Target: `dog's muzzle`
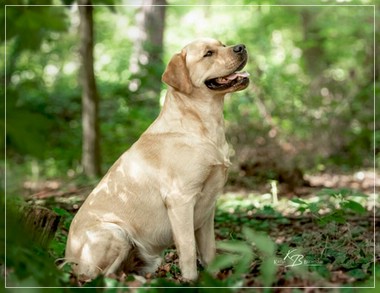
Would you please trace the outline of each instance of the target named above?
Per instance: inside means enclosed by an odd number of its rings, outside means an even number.
[[[232,50],[241,61],[241,63],[229,74],[225,76],[210,79],[205,82],[206,86],[210,89],[219,91],[224,90],[231,88],[236,88],[236,90],[245,88],[249,83],[249,73],[244,71],[245,72],[238,72],[244,68],[248,60],[248,56],[246,48],[244,44],[240,44],[233,47]]]

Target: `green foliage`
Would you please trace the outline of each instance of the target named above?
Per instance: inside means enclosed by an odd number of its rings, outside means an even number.
[[[49,247],[51,254],[55,257],[53,258],[59,259],[63,258],[67,240],[67,232],[62,232],[64,231],[68,231],[72,220],[74,216],[73,214],[61,208],[56,207],[52,209],[57,215],[61,216],[60,225],[61,229],[59,229],[56,233],[55,238],[50,242]]]
[[[1,235],[6,235],[6,260],[7,268],[12,268],[7,277],[7,286],[60,286],[62,282],[66,280],[67,275],[57,269],[52,258],[47,251],[34,242],[29,231],[23,225],[19,212],[12,203],[6,205],[7,217],[6,226],[2,224],[1,227],[6,227],[6,232],[2,231]],[[4,260],[5,256],[2,254],[2,260]],[[4,206],[3,201],[0,206]]]
[[[208,269],[212,274],[220,270],[233,266],[234,270],[234,274],[230,276],[231,281],[235,281],[240,278],[241,274],[247,271],[251,263],[253,256],[250,246],[243,242],[235,240],[230,240],[217,243],[217,248],[230,254],[218,255],[215,260],[208,268]]]
[[[13,31],[7,35],[7,138],[8,153],[12,156],[29,154],[43,161],[54,158],[59,170],[64,174],[68,168],[76,169],[81,159],[81,111],[80,86],[78,82],[78,54],[71,54],[77,51],[77,28],[73,23],[73,13],[69,14],[70,10],[63,7],[53,7],[39,10],[34,7],[21,8],[16,7],[8,8],[7,18],[8,28]],[[145,100],[143,91],[136,95],[127,88],[130,75],[128,68],[132,45],[127,33],[117,35],[113,28],[119,24],[125,27],[131,26],[135,8],[122,8],[127,17],[119,14],[110,19],[108,7],[95,8],[95,28],[97,43],[95,47],[97,79],[99,91],[102,101],[100,105],[101,147],[104,157],[104,169],[108,168],[122,152],[128,148],[150,124],[158,112],[158,93],[153,104],[151,99]],[[40,30],[41,39],[31,40],[32,44],[26,42],[20,49],[16,42],[25,35],[18,30],[23,26],[28,26],[21,20],[25,9],[34,22],[33,28]],[[11,26],[13,19],[8,17],[15,15],[21,19],[16,27]],[[66,27],[55,25],[54,21],[65,23]],[[160,81],[160,73],[152,72],[149,74],[156,74],[156,80]],[[151,81],[147,79],[142,82],[142,88]],[[36,34],[27,31],[29,40]],[[57,10],[62,14],[59,18],[55,14]],[[34,51],[39,49],[42,54],[36,54]],[[112,58],[112,56],[122,56],[122,58]]]
[[[369,244],[368,229],[365,225],[369,225],[368,221],[359,225],[353,225],[348,221],[342,224],[335,220],[328,221],[325,225],[319,227],[312,223],[306,224],[301,218],[292,223],[283,216],[277,209],[280,205],[289,206],[291,201],[279,202],[276,208],[266,205],[255,207],[240,198],[228,204],[222,201],[221,207],[235,208],[233,213],[222,213],[219,206],[215,223],[217,238],[222,240],[217,242],[218,252],[216,259],[206,270],[200,272],[199,280],[191,284],[181,282],[178,264],[174,261],[170,261],[170,270],[164,269],[160,277],[156,277],[143,281],[130,276],[122,280],[113,278],[100,277],[84,286],[120,287],[131,285],[149,287],[177,287],[181,288],[191,286],[202,287],[261,286],[284,286],[278,281],[293,283],[297,280],[301,280],[310,286],[322,278],[327,282],[339,273],[345,281],[348,277],[356,283],[367,281],[372,272],[373,266],[373,250]],[[68,227],[74,215],[59,206],[72,205],[78,202],[73,198],[68,201],[57,198],[57,201],[45,203],[62,217],[59,230],[55,238],[50,244],[48,252],[33,248],[29,245],[25,252],[28,257],[43,257],[29,269],[21,253],[20,258],[12,253],[8,256],[18,259],[10,262],[10,267],[15,269],[9,280],[22,286],[32,284],[39,286],[48,282],[41,276],[36,277],[29,271],[45,260],[52,264],[55,259],[62,258],[66,241]],[[332,190],[323,191],[319,196],[321,202],[326,202],[326,194],[337,196],[344,194],[344,201],[350,201],[352,194],[356,194],[355,199],[367,199],[361,194],[350,189]],[[68,285],[70,281],[69,276],[70,269],[67,265],[57,276],[59,284]],[[303,256],[302,266],[284,267],[296,263],[295,255]],[[292,202],[298,205],[308,205],[310,200],[294,199]],[[284,259],[288,252],[294,250],[292,259]],[[23,246],[23,240],[16,240],[18,249]],[[287,234],[286,240],[275,244],[273,240],[277,241]],[[349,212],[342,214],[342,218],[349,220]],[[222,238],[221,229],[225,229],[226,233]],[[237,209],[239,200],[243,204]],[[23,280],[25,274],[30,276]],[[227,293],[231,289],[224,289]],[[255,215],[269,218],[260,218]],[[252,201],[256,200],[251,196]],[[12,218],[10,213],[10,223]]]
[[[297,164],[309,168],[317,164],[359,165],[371,163],[370,149],[372,145],[373,85],[370,77],[373,72],[372,67],[373,26],[371,22],[372,12],[370,7],[334,7],[228,6],[216,6],[211,8],[194,4],[190,7],[173,6],[167,7],[167,24],[165,34],[165,57],[166,61],[187,42],[199,36],[212,36],[223,40],[227,45],[243,41],[247,46],[251,58],[246,70],[251,73],[251,86],[245,91],[234,95],[233,99],[226,99],[226,116],[229,120],[230,138],[236,145],[256,145],[255,141],[267,140],[269,130],[277,129],[275,140],[305,146],[300,149]],[[80,86],[78,82],[77,25],[74,10],[67,7],[45,7],[11,6],[2,16],[7,23],[6,45],[7,75],[7,135],[8,149],[12,156],[29,154],[42,160],[54,157],[66,168],[71,168],[80,162],[81,146],[81,115]],[[152,93],[148,90],[151,84],[159,81],[163,69],[161,65],[147,67],[146,75],[139,77],[140,88],[137,93],[128,89],[132,76],[128,68],[133,46],[131,39],[134,31],[136,6],[116,7],[111,11],[107,6],[94,8],[96,41],[95,52],[95,68],[100,97],[101,147],[106,170],[120,154],[132,144],[157,115],[160,93]],[[35,3],[32,1],[15,1],[13,4]],[[113,1],[99,1],[100,4],[112,5]],[[355,8],[355,22],[351,20]],[[63,1],[70,6],[74,1]],[[235,4],[247,4],[244,0]]]
[[[246,228],[242,230],[246,238],[250,243],[255,244],[260,253],[262,257],[262,262],[260,268],[260,276],[262,280],[263,285],[267,287],[271,286],[274,282],[277,269],[274,262],[275,258],[274,255],[276,247],[273,241],[266,235],[262,233],[257,233],[250,229]]]
[[[253,259],[254,261],[253,245],[257,247],[258,253],[262,256],[262,261],[260,267],[260,276],[262,280],[262,284],[265,286],[271,286],[274,280],[276,272],[276,267],[274,261],[275,245],[271,239],[266,235],[262,233],[258,233],[246,227],[243,227],[243,233],[245,241],[231,240],[217,242],[217,248],[225,252],[223,254],[219,254],[206,270],[211,273],[215,273],[226,268],[233,267],[233,274],[228,277],[228,282],[231,286],[235,286],[241,284],[241,276],[249,272]]]
[[[31,111],[24,107],[16,107],[15,102],[15,98],[7,103],[7,112],[9,114],[7,121],[7,142],[12,145],[17,152],[28,154],[40,159],[45,150],[46,152],[46,145],[40,143],[44,141],[45,133],[49,132],[51,124],[49,119],[45,116],[37,112]]]
[[[50,42],[54,41],[48,33],[59,33],[67,31],[68,24],[66,14],[67,10],[61,7],[47,6],[30,7],[26,6],[8,6],[6,9],[6,20],[7,24],[6,31],[6,35],[7,41],[13,41],[17,52],[24,50],[30,50],[35,51],[39,49],[43,41],[47,40]],[[14,1],[13,5],[22,5],[26,3],[23,1]],[[47,5],[52,4],[51,1],[47,1]]]
[[[345,223],[347,218],[353,213],[356,214],[364,214],[366,210],[363,205],[358,202],[348,198],[349,197],[353,197],[364,198],[368,197],[362,193],[346,188],[340,189],[323,189],[318,193],[319,197],[319,201],[315,202],[309,202],[296,198],[291,199],[291,201],[299,205],[298,209],[296,209],[302,213],[309,211],[317,220],[320,225],[325,225],[331,222]],[[320,213],[321,209],[328,209],[328,213]]]

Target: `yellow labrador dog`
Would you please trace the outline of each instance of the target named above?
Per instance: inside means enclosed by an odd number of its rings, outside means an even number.
[[[247,87],[249,83],[248,72],[239,72],[247,62],[247,52],[244,45],[226,46],[214,39],[200,39],[189,44],[172,57],[161,79],[169,86],[161,113],[151,126],[144,132],[136,143],[119,158],[88,197],[72,221],[67,242],[65,260],[73,264],[73,271],[82,280],[94,279],[98,274],[109,275],[132,265],[132,259],[138,259],[140,263],[136,270],[141,273],[154,272],[160,264],[162,251],[174,242],[178,251],[180,268],[184,279],[193,280],[197,278],[197,253],[203,266],[209,264],[215,256],[214,213],[216,200],[226,181],[228,168],[230,164],[228,145],[225,138],[223,108],[225,94],[238,91]]]

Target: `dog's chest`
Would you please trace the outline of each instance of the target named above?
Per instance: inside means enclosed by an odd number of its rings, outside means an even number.
[[[210,171],[203,184],[201,195],[200,198],[206,198],[211,200],[219,195],[222,190],[225,183],[227,179],[228,173],[228,168],[230,167],[231,163],[229,159],[229,145],[225,142],[217,147],[214,143],[212,147],[213,151],[209,153],[204,153],[204,160],[209,160],[211,164]],[[210,156],[214,157],[210,160],[209,155]]]
[[[198,196],[197,199],[194,211],[195,229],[198,229],[215,209],[215,204],[218,197],[222,192],[225,183],[227,178],[227,166],[223,165],[217,165],[213,167],[211,172],[204,184],[202,190]]]

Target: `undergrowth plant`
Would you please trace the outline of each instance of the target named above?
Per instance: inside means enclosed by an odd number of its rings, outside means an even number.
[[[362,204],[350,198],[355,197],[359,197],[363,198],[368,197],[364,194],[350,189],[342,188],[340,189],[323,189],[317,193],[318,201],[314,202],[308,202],[299,198],[294,198],[290,200],[299,205],[298,210],[302,214],[309,212],[316,219],[319,224],[323,226],[331,222],[344,223],[346,222],[347,218],[353,214],[363,215],[366,211]]]
[[[260,277],[262,285],[269,286],[273,283],[276,272],[276,267],[274,263],[275,257],[275,244],[268,236],[263,233],[259,233],[247,227],[243,227],[242,231],[244,240],[233,240],[219,241],[217,244],[217,248],[224,252],[218,255],[207,269],[211,273],[215,273],[229,267],[233,267],[233,274],[228,277],[230,284],[236,286],[242,285],[242,275],[250,272],[250,268],[254,259],[258,257],[253,252],[255,246],[259,258],[257,261],[261,261],[260,268]]]

